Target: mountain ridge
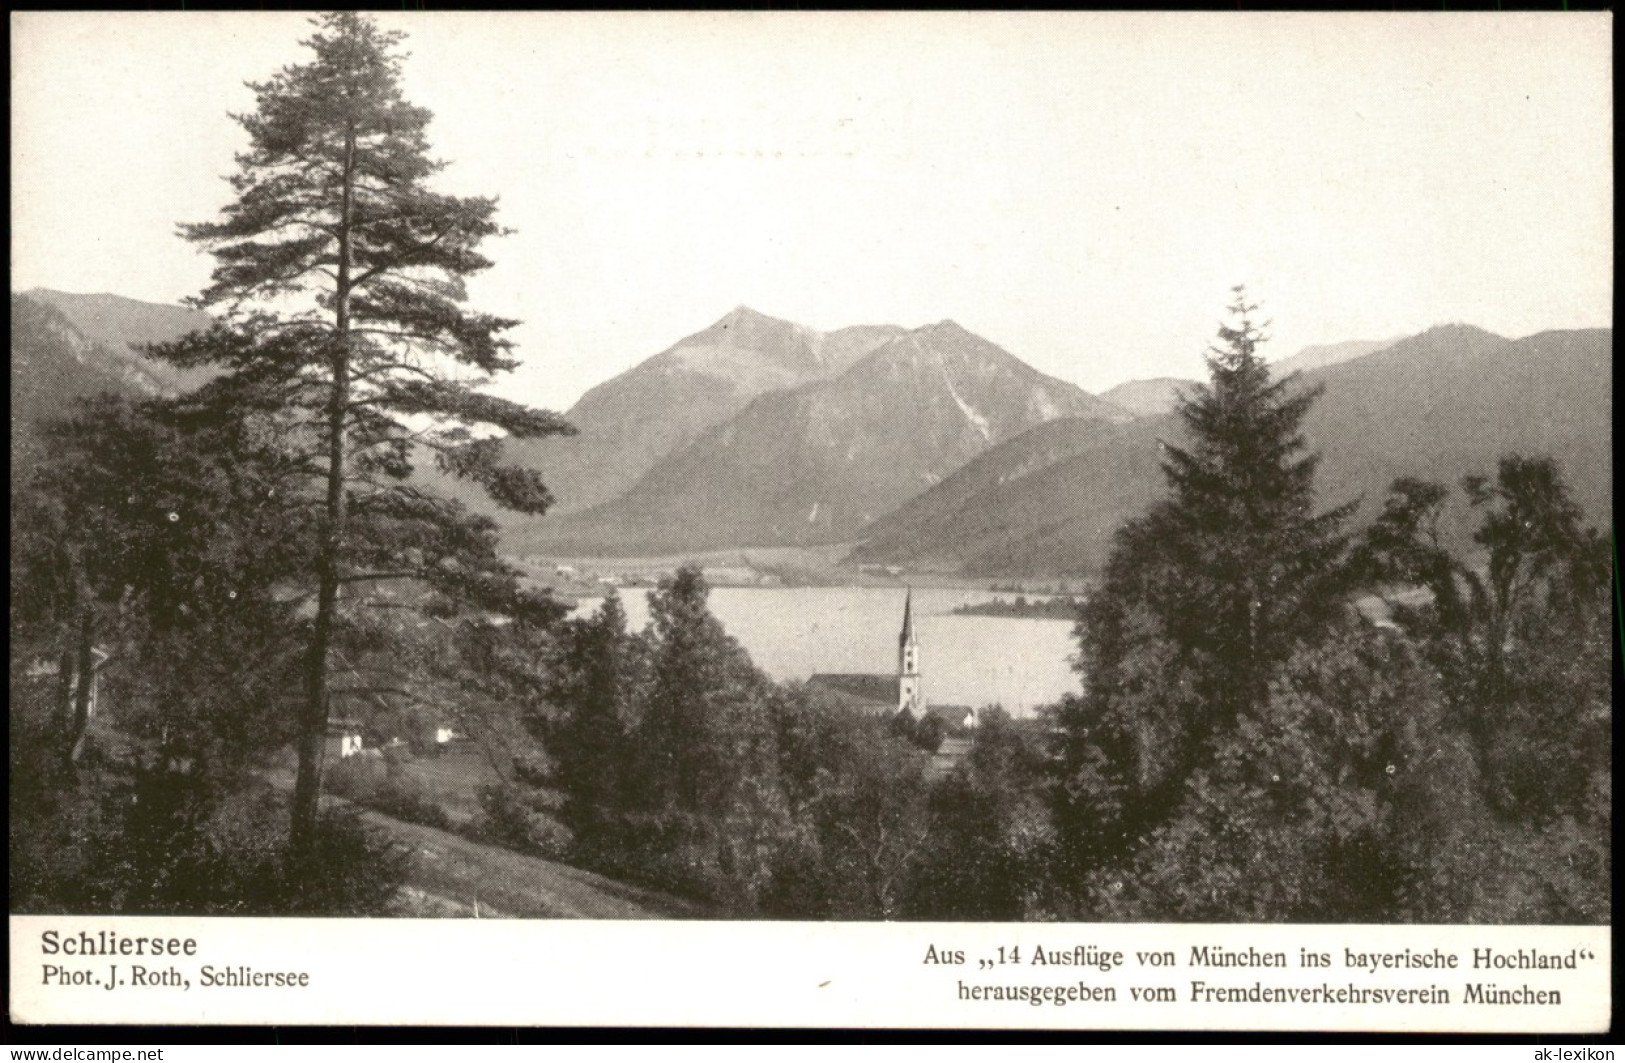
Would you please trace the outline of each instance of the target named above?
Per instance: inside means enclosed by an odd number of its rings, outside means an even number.
[[[528,550],[601,549],[630,552],[745,545],[797,545],[835,542],[947,475],[982,450],[1046,420],[1068,415],[1127,420],[1129,415],[1066,382],[1041,373],[998,346],[948,319],[900,334],[856,360],[839,376],[757,396],[741,412],[650,469],[627,493],[590,510],[545,524],[541,520],[511,536]]]
[[[1611,330],[1556,330],[1512,341],[1470,326],[1440,326],[1368,354],[1302,374],[1301,385],[1325,387],[1303,426],[1311,449],[1322,454],[1316,491],[1325,506],[1358,499],[1362,522],[1374,516],[1393,478],[1413,475],[1455,485],[1467,473],[1491,473],[1503,453],[1548,454],[1559,460],[1588,519],[1606,526],[1611,522]],[[989,451],[955,475],[866,528],[852,560],[977,575],[1083,574],[1104,561],[1114,529],[1164,494],[1158,443],[1183,438],[1177,414],[1166,414],[1119,427],[1058,421]],[[1469,517],[1458,504],[1444,528],[1454,545],[1470,548]]]
[[[202,369],[183,369],[151,358],[144,352],[147,345],[172,341],[188,333],[210,327],[214,320],[207,313],[180,305],[148,302],[110,293],[74,293],[35,287],[20,296],[55,309],[88,341],[105,349],[109,357],[122,364],[127,372],[150,378],[155,390],[150,393],[176,393],[190,390],[209,380],[213,371]]]
[[[601,405],[599,424],[619,416],[635,433],[652,420],[637,407],[646,400],[678,411],[631,461],[622,493],[553,517],[507,524],[507,543],[515,551],[638,552],[859,541],[852,559],[979,575],[1072,574],[1099,565],[1116,526],[1161,495],[1158,441],[1179,439],[1179,420],[1168,413],[1140,413],[1042,373],[949,319],[914,328],[870,324],[823,332],[738,306],[710,325],[583,395],[572,411]],[[1271,365],[1277,375],[1307,364],[1301,383],[1326,388],[1304,425],[1312,446],[1324,455],[1318,485],[1327,503],[1358,498],[1368,518],[1394,476],[1413,475],[1456,483],[1465,472],[1490,472],[1503,452],[1549,453],[1561,461],[1588,516],[1606,523],[1611,513],[1611,329],[1551,330],[1513,341],[1467,325],[1445,325],[1395,341],[1357,341],[1313,347]],[[140,350],[209,322],[201,312],[107,294],[85,295],[38,289],[12,295],[13,465],[28,461],[29,425],[69,410],[73,398],[103,390],[138,396],[179,391],[183,376]],[[427,469],[424,476],[484,513],[491,507],[484,497]],[[543,475],[564,496],[571,484],[543,460]],[[1196,382],[1161,378],[1137,383],[1176,390]],[[1449,533],[1463,542],[1465,517],[1455,514]],[[611,384],[638,381],[630,402]]]
[[[1278,378],[1294,372],[1307,372],[1356,360],[1385,349],[1408,337],[1397,337],[1384,340],[1354,340],[1328,344],[1313,345],[1303,348],[1295,354],[1271,364],[1271,370]]]
[[[1121,406],[1137,416],[1160,416],[1176,408],[1182,394],[1201,383],[1191,378],[1157,377],[1128,380],[1101,393],[1100,397]],[[1380,341],[1360,340],[1310,346],[1269,365],[1277,378],[1296,372],[1305,372],[1357,359],[1397,343],[1398,338]]]
[[[12,478],[15,486],[18,474],[44,456],[38,429],[47,421],[72,416],[78,401],[104,393],[133,398],[149,398],[168,393],[166,379],[155,365],[123,344],[111,346],[89,338],[64,312],[50,302],[28,294],[12,293],[10,308],[11,367],[10,372]]]
[[[1101,393],[1099,397],[1115,404],[1139,417],[1162,415],[1176,406],[1182,393],[1197,385],[1197,381],[1185,378],[1160,377],[1129,380]]]
[[[756,396],[831,376],[900,330],[899,326],[855,326],[826,333],[757,312],[741,304],[709,326],[588,390],[564,415],[578,430],[578,436],[511,443],[510,460],[541,469],[559,501],[559,514],[582,510],[619,496],[662,459],[692,442],[704,431],[738,413]]]

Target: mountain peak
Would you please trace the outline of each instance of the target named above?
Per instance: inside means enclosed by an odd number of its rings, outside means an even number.
[[[816,335],[814,331],[790,321],[764,314],[741,303],[706,329],[689,339],[704,337],[714,340],[718,339],[730,346],[746,347],[755,346],[773,347],[796,342],[798,337],[805,341]]]
[[[1420,336],[1428,336],[1436,338],[1447,337],[1468,337],[1482,339],[1505,340],[1505,338],[1478,326],[1460,322],[1439,323],[1424,331]]]
[[[762,313],[744,304],[739,304],[717,321],[713,327],[721,327],[726,328],[731,326],[761,324],[787,325],[792,323]]]
[[[912,351],[912,357],[928,356],[937,360],[948,355],[961,356],[974,352],[1003,351],[996,345],[972,332],[950,319],[944,320],[914,328],[897,338],[903,342],[901,349]]]

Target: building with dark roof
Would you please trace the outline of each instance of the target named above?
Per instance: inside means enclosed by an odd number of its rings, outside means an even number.
[[[924,695],[919,641],[912,614],[912,590],[906,596],[901,629],[898,638],[898,665],[896,674],[862,673],[821,673],[809,677],[808,684],[819,688],[845,707],[878,715],[908,712],[912,718],[920,718],[928,711]]]
[[[895,713],[899,701],[898,678],[893,675],[862,673],[822,673],[811,676],[808,681],[809,685],[816,686],[834,701],[849,709],[869,712],[877,715]]]

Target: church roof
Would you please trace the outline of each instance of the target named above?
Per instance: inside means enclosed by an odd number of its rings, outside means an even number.
[[[900,645],[906,645],[916,640],[912,617],[912,591],[909,587],[905,601],[905,610],[899,639]]]
[[[898,679],[896,675],[864,673],[822,673],[809,676],[808,684],[817,686],[833,694],[846,703],[858,706],[882,706],[895,709],[898,701]]]

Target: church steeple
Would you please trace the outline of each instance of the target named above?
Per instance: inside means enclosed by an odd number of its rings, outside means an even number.
[[[898,712],[908,711],[917,716],[924,710],[919,668],[919,647],[912,616],[912,591],[910,587],[905,600],[905,606],[899,644]]]

